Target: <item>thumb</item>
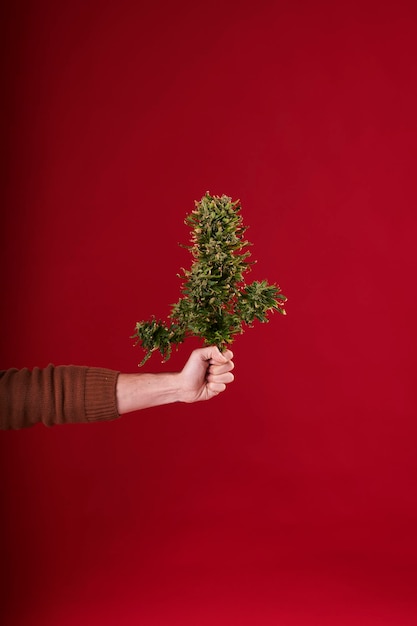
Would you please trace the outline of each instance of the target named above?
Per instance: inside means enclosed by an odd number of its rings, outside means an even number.
[[[233,358],[233,354],[231,350],[227,350],[222,353],[217,346],[210,346],[201,349],[201,358],[204,360],[210,361],[214,363],[222,364],[225,363]]]

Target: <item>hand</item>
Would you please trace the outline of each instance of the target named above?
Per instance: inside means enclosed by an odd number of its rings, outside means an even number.
[[[208,400],[218,395],[226,389],[227,384],[231,383],[234,379],[232,372],[234,367],[233,358],[233,354],[229,349],[222,353],[214,346],[204,348],[194,350],[191,354],[186,364],[179,375],[179,380],[181,400],[189,403],[204,400]]]
[[[179,401],[189,403],[212,398],[225,390],[227,385],[235,379],[231,372],[234,367],[232,359],[234,354],[229,350],[221,353],[217,347],[210,346],[193,351],[181,372],[169,373],[146,373],[126,374],[122,373],[118,376],[116,390],[116,401],[119,415],[129,412]]]

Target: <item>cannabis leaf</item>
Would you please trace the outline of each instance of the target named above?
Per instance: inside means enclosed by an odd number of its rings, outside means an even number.
[[[191,229],[191,245],[184,247],[190,251],[193,259],[190,270],[183,269],[179,277],[183,279],[180,300],[171,307],[170,322],[166,323],[153,317],[150,321],[141,321],[136,324],[134,337],[146,353],[140,365],[144,364],[155,350],[159,350],[165,362],[170,358],[173,346],[183,342],[189,336],[202,337],[206,345],[217,345],[221,351],[233,341],[235,335],[243,332],[244,325],[251,326],[256,319],[263,323],[268,321],[267,313],[274,310],[285,315],[284,305],[287,299],[276,284],[269,285],[266,280],[246,284],[244,278],[253,263],[248,261],[250,242],[243,237],[247,228],[243,224],[240,200],[233,202],[229,196],[211,196],[208,191],[199,202],[195,201],[195,209],[186,217],[185,222]]]

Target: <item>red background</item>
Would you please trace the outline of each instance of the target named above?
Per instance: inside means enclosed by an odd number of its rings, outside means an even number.
[[[129,338],[138,319],[165,315],[180,293],[176,272],[190,260],[177,243],[189,241],[183,219],[205,191],[240,198],[256,265],[251,277],[279,282],[288,298],[288,318],[278,316],[239,337],[234,344],[236,380],[222,397],[200,405],[171,405],[126,416],[116,422],[7,432],[0,435],[1,471],[2,615],[7,626],[280,624],[287,625],[415,625],[417,621],[417,446],[415,345],[417,93],[416,56],[417,11],[413,2],[228,2],[58,2],[18,0],[2,8],[3,86],[2,246],[1,367],[75,363],[135,372],[142,355]],[[151,371],[180,368],[195,344],[188,341],[164,367],[155,356],[146,368]]]

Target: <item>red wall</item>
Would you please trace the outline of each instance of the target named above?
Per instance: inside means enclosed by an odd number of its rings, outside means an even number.
[[[257,265],[251,276],[279,282],[288,298],[288,318],[276,317],[239,337],[234,344],[236,380],[224,395],[207,404],[166,406],[123,417],[118,422],[6,432],[0,435],[2,612],[6,626],[159,625],[412,625],[417,623],[417,536],[416,304],[417,10],[413,2],[312,2],[296,0],[241,2],[63,2],[18,0],[2,8],[4,79],[1,259],[2,268],[1,367],[77,363],[135,372],[142,355],[129,338],[138,319],[165,315],[180,293],[176,272],[190,260],[177,243],[189,241],[183,219],[205,191],[240,198]],[[180,368],[196,343],[189,342],[163,367],[154,356],[147,370]]]

